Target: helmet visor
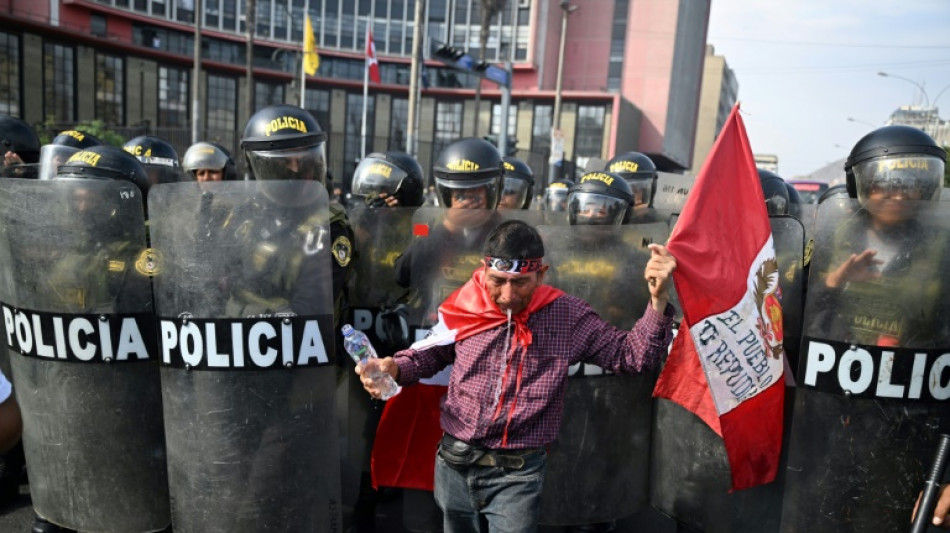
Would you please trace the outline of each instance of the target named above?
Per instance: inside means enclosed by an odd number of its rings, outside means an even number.
[[[634,202],[633,203],[634,206],[646,206],[650,205],[652,193],[652,179],[627,179],[626,181],[630,186]]]
[[[543,201],[543,206],[545,210],[554,211],[566,211],[569,188],[549,188],[545,190]]]
[[[487,209],[491,210],[496,208],[499,200],[500,176],[495,175],[487,178],[477,179],[453,180],[436,177],[435,181],[440,203],[443,207],[462,209]]]
[[[39,179],[51,179],[56,176],[58,170],[69,158],[73,154],[81,150],[75,147],[60,145],[48,144],[41,147]]]
[[[596,193],[584,192],[576,192],[569,195],[568,204],[568,217],[571,225],[621,225],[629,203],[625,200]]]
[[[943,180],[945,164],[939,157],[922,155],[897,155],[872,159],[855,165],[853,169],[859,203],[863,206],[870,200],[883,198],[930,201],[939,199],[940,186]]]
[[[779,194],[775,194],[765,200],[768,215],[785,215],[789,213],[789,202],[787,196],[783,196]]]
[[[530,185],[527,181],[521,179],[509,177],[503,178],[503,187],[502,194],[499,205],[500,208],[513,209],[520,209],[526,202]]]
[[[396,194],[402,182],[408,175],[405,171],[385,160],[373,157],[367,157],[360,162],[354,173],[352,188],[352,193],[369,201],[379,196],[380,192],[391,196]]]
[[[247,159],[256,180],[312,180],[325,183],[326,171],[326,164],[324,143],[304,148],[274,151],[247,151]]]

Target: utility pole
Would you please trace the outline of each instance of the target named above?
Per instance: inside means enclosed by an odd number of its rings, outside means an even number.
[[[412,156],[417,157],[416,135],[417,123],[417,116],[416,109],[419,104],[420,95],[419,88],[422,57],[423,25],[423,17],[425,9],[425,0],[416,0],[415,5],[413,42],[410,79],[408,109],[407,141],[406,152]]]
[[[201,141],[201,115],[202,107],[200,103],[201,55],[201,23],[203,16],[203,11],[202,0],[195,0],[194,43],[194,51],[192,82],[192,132],[191,139],[193,144]]]
[[[245,109],[248,120],[254,112],[255,90],[253,71],[253,54],[255,27],[256,0],[247,0],[246,4],[247,10],[245,18],[247,35],[246,56],[247,99],[246,97]]]

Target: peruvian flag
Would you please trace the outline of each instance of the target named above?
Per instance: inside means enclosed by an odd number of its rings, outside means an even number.
[[[369,79],[378,84],[381,83],[381,80],[378,61],[376,60],[375,45],[370,25],[367,25],[366,52],[366,67],[368,70]]]
[[[781,308],[777,297],[779,273],[765,202],[748,138],[736,103],[692,189],[667,245],[678,264],[673,278],[685,318],[654,391],[654,397],[668,398],[694,413],[723,438],[731,469],[733,491],[774,481],[782,445],[784,389]]]

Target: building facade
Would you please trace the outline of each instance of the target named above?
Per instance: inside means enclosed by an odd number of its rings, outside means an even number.
[[[0,0],[0,111],[51,129],[97,119],[130,136],[146,132],[169,139],[182,152],[191,142],[192,118],[198,118],[199,137],[236,149],[248,112],[276,102],[300,103],[300,55],[305,15],[310,16],[321,61],[316,75],[306,77],[305,104],[329,134],[328,155],[331,172],[348,180],[362,148],[364,54],[367,25],[372,27],[383,82],[369,89],[366,151],[406,148],[415,0]],[[710,0],[574,0],[578,7],[569,16],[563,60],[561,126],[565,159],[604,158],[629,150],[645,151],[663,170],[679,171],[691,165]],[[498,135],[505,126],[519,153],[546,182],[551,146],[563,10],[556,0],[508,0],[490,19],[484,60],[513,65],[512,101],[507,124],[501,125],[501,93],[497,86],[427,58],[434,44],[449,43],[480,58],[481,0],[428,0],[425,4],[423,85],[419,107],[417,156],[426,170],[442,146],[462,136]],[[247,76],[247,4],[253,4],[252,83]],[[195,18],[201,26],[201,60],[198,80],[194,79]],[[191,96],[197,82],[198,98]]]
[[[698,174],[722,128],[732,108],[738,99],[738,83],[733,71],[729,67],[724,56],[715,55],[715,48],[711,45],[707,45],[704,66],[704,72],[701,92],[699,113],[696,130],[694,153],[691,168],[692,174]]]

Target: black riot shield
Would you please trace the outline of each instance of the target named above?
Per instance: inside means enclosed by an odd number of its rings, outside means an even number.
[[[82,531],[156,531],[170,524],[160,386],[149,275],[155,270],[147,248],[141,191],[130,183],[101,180],[26,181],[0,179],[0,220],[10,253],[0,256],[0,270],[9,272],[14,285],[3,283],[0,307],[24,424],[23,441],[29,471],[31,496],[36,513],[55,524]]]
[[[730,493],[731,477],[729,462],[722,439],[695,415],[667,399],[657,398],[652,459],[651,503],[663,513],[690,527],[709,532],[764,533],[778,531],[782,505],[785,454],[781,455],[778,478],[769,484]],[[786,356],[785,371],[790,372],[797,360],[800,342],[803,301],[802,263],[804,251],[804,228],[798,220],[789,216],[772,216],[770,220],[774,246],[780,272],[779,282],[782,318],[780,334]],[[790,405],[795,389],[786,387],[785,432],[790,423]],[[786,375],[786,384],[792,383]],[[689,334],[684,330],[678,334]]]
[[[950,207],[940,202],[914,206],[906,200],[891,200],[874,214],[853,204],[824,203],[819,207],[815,246],[810,268],[801,355],[796,378],[798,386],[790,435],[781,531],[789,532],[807,530],[815,532],[902,531],[906,528],[938,434],[948,432],[950,382],[947,378],[950,355],[948,276],[950,272]],[[860,262],[861,253],[874,249],[873,261]]]
[[[647,502],[652,408],[651,396],[657,375],[655,371],[629,376],[606,374],[603,369],[591,364],[579,364],[570,369],[571,375],[564,402],[564,418],[557,440],[550,445],[542,502],[540,523],[551,525],[579,525],[606,522],[636,513]],[[651,300],[643,272],[650,255],[648,244],[665,242],[668,236],[665,222],[633,226],[541,226],[540,231],[545,244],[547,262],[551,267],[546,278],[547,283],[586,300],[603,319],[619,328],[630,329],[641,316]]]
[[[173,523],[176,532],[338,531],[340,527],[340,491],[338,437],[334,407],[335,379],[328,199],[321,183],[268,181],[164,184],[152,188],[149,198],[152,243],[170,267],[156,278],[155,293],[164,404]]]

